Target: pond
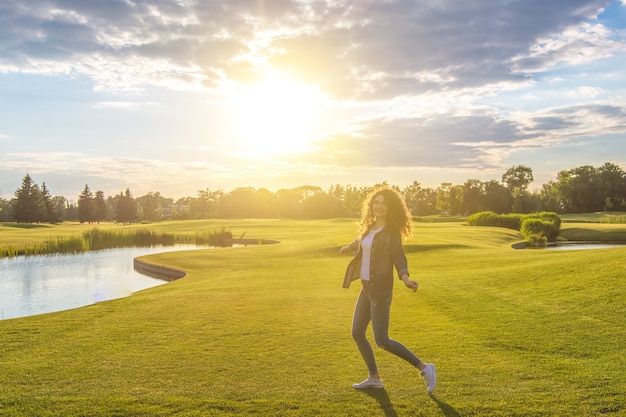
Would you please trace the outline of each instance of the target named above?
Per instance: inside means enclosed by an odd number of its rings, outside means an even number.
[[[164,284],[166,281],[149,277],[134,270],[133,261],[135,257],[156,253],[200,248],[194,245],[175,245],[177,246],[111,249],[77,254],[23,256],[0,259],[0,319],[8,319],[65,310],[84,306],[107,300],[129,296],[134,292]]]
[[[626,247],[626,242],[559,242],[557,243],[546,246],[545,250],[579,250],[600,249]]]

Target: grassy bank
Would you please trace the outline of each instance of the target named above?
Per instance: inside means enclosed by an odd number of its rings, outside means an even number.
[[[355,392],[350,385],[365,377],[365,369],[350,336],[350,321],[358,286],[345,290],[340,287],[348,258],[335,255],[340,246],[352,240],[355,229],[354,220],[323,221],[175,222],[149,226],[166,233],[228,227],[236,237],[245,231],[247,237],[281,240],[278,245],[169,253],[148,257],[151,261],[189,271],[183,279],[120,299],[70,311],[0,322],[0,408],[6,416],[99,415],[167,416],[246,415],[299,416],[579,416],[624,415],[626,411],[626,331],[622,323],[626,316],[625,249],[578,251],[536,251],[511,249],[511,244],[521,240],[516,232],[504,229],[468,227],[460,223],[418,223],[406,249],[413,277],[421,282],[416,294],[397,285],[392,310],[391,335],[408,345],[423,359],[437,363],[439,383],[434,396],[427,395],[417,372],[400,360],[375,348],[386,389],[378,392]]]
[[[626,242],[626,224],[602,223],[565,223],[561,225],[560,239],[571,241],[597,241],[602,242],[617,241]]]
[[[18,223],[4,223],[0,228],[0,257],[24,255],[41,255],[67,253],[76,253],[94,250],[129,247],[171,246],[177,243],[188,243],[203,246],[223,247],[232,245],[232,233],[223,226],[219,229],[208,230],[205,224],[192,232],[186,229],[182,235],[164,231],[162,229],[176,231],[182,222],[159,223],[152,225],[142,225],[129,226],[110,223],[104,223],[96,225],[90,225],[67,222],[59,225],[38,225]]]

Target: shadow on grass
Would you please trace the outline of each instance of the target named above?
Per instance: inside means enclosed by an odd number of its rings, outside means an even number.
[[[378,402],[386,417],[397,417],[397,414],[391,402],[387,392],[384,388],[380,389],[363,389],[359,391],[373,398]]]
[[[51,226],[46,224],[26,223],[2,223],[2,226],[7,227],[20,228],[24,229],[43,228],[47,228]]]
[[[379,404],[386,417],[397,417],[397,414],[386,390],[384,389],[363,389],[358,391],[369,396],[370,397],[375,399]],[[445,417],[461,417],[461,415],[450,405],[442,401],[431,393],[430,397],[438,405]]]
[[[439,407],[443,413],[446,417],[461,417],[461,416],[453,407],[446,403],[442,401],[433,395],[431,394],[431,398]]]
[[[453,249],[457,249],[468,248],[468,245],[456,244],[432,244],[428,245],[424,244],[408,244],[404,245],[404,249],[405,253],[412,253],[423,252],[432,250]]]

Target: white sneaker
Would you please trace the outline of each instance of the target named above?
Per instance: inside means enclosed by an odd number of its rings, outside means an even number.
[[[419,373],[423,378],[425,382],[428,394],[434,391],[436,384],[436,380],[435,365],[430,363]]]
[[[383,388],[383,383],[382,379],[378,379],[374,378],[368,376],[368,378],[360,383],[351,385],[356,389],[367,389],[374,388],[378,389]]]

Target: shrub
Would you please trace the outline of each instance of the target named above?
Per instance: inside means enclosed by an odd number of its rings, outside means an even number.
[[[479,212],[470,216],[467,221],[468,225],[473,226],[482,226],[503,227],[520,231],[522,235],[532,246],[545,245],[545,241],[552,242],[556,240],[560,232],[561,219],[558,214],[551,212],[542,212],[523,215],[524,214],[511,214],[501,215],[491,212]]]
[[[601,219],[600,221],[601,223],[622,224],[626,223],[626,216],[624,215],[613,215],[606,218]]]
[[[520,232],[524,238],[528,240],[532,236],[545,236],[545,230],[553,225],[550,222],[544,221],[538,218],[528,218],[523,221]]]
[[[524,216],[521,214],[508,214],[504,215],[500,215],[498,221],[498,226],[507,228],[515,230],[520,230],[522,222]]]
[[[513,214],[499,215],[493,212],[488,211],[486,212],[480,212],[470,215],[467,221],[468,225],[473,226],[480,226],[503,227],[515,230],[520,230],[521,222],[523,215],[519,214]]]
[[[540,213],[535,213],[524,216],[524,222],[528,220],[535,219],[544,222],[543,227],[541,231],[542,235],[546,237],[549,242],[555,241],[558,236],[560,232],[561,218],[556,213],[550,212],[538,212]]]
[[[498,215],[492,212],[479,212],[473,214],[468,217],[467,222],[469,226],[496,226],[497,221],[496,219]]]
[[[527,240],[529,249],[530,248],[543,248],[547,245],[547,240],[545,236],[536,235],[532,235],[534,236],[530,236]]]

